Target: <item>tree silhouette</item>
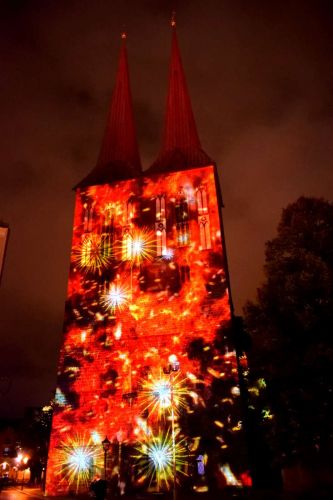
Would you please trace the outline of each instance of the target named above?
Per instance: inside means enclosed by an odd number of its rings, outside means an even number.
[[[247,330],[251,335],[253,344],[250,356],[250,393],[252,397],[252,411],[260,421],[275,461],[281,464],[291,464],[297,462],[319,462],[331,454],[333,441],[333,422],[331,417],[333,408],[333,381],[332,372],[333,350],[333,204],[321,199],[302,197],[283,210],[276,239],[266,242],[265,281],[258,290],[256,302],[248,302],[244,310]]]

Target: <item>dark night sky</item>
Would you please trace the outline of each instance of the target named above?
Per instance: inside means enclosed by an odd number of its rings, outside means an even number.
[[[0,219],[10,224],[11,233],[0,294],[0,374],[11,378],[11,389],[0,401],[0,415],[19,415],[26,405],[42,404],[51,396],[54,386],[68,271],[74,196],[71,189],[95,164],[101,140],[118,57],[120,31],[124,22],[129,33],[128,52],[137,127],[144,168],[157,156],[166,94],[170,37],[169,20],[172,2],[163,0],[38,0],[1,0],[0,5],[0,112],[2,125],[0,139]],[[302,195],[322,196],[332,200],[333,186],[333,97],[332,93],[333,73],[333,5],[331,1],[192,0],[177,3],[178,35],[195,115],[203,147],[219,166],[225,205],[224,218],[233,297],[239,313],[247,298],[253,298],[261,280],[265,241],[273,237],[282,207]]]

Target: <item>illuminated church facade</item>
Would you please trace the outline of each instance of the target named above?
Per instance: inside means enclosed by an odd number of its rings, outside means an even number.
[[[230,337],[232,314],[221,214],[222,205],[215,163],[202,150],[194,119],[180,56],[175,27],[173,27],[169,85],[163,142],[158,158],[148,170],[142,172],[135,131],[128,71],[125,36],[123,36],[118,70],[104,137],[96,167],[77,186],[66,314],[59,366],[46,480],[46,495],[84,491],[96,473],[123,484],[128,492],[136,489],[161,491],[185,487],[191,489],[243,485],[246,469],[241,456],[242,428],[236,354]],[[107,435],[111,448],[105,453],[101,443]]]

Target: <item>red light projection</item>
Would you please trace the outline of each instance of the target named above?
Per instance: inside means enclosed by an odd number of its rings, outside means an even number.
[[[106,476],[119,475],[128,488],[145,488],[166,489],[172,486],[174,471],[179,486],[191,477],[193,489],[200,475],[197,470],[197,455],[203,456],[207,469],[215,467],[222,483],[227,484],[230,478],[239,485],[240,465],[234,464],[231,450],[237,441],[241,425],[238,408],[237,363],[228,336],[231,314],[225,270],[225,263],[213,166],[89,187],[77,192],[64,336],[59,365],[57,390],[47,471],[47,495],[53,495],[86,488],[88,482],[96,472],[104,474],[100,443],[107,434],[113,444],[107,463]]]

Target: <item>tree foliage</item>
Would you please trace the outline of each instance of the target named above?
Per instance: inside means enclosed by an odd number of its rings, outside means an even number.
[[[276,237],[266,243],[265,281],[257,292],[257,301],[247,303],[244,311],[247,330],[252,336],[252,348],[250,356],[252,392],[255,400],[252,408],[258,412],[263,420],[268,417],[267,406],[272,413],[268,435],[276,458],[283,463],[327,457],[332,452],[333,432],[332,412],[333,408],[333,381],[332,372],[333,350],[333,204],[321,199],[302,197],[283,210]],[[258,387],[258,380],[265,379],[265,389]]]

